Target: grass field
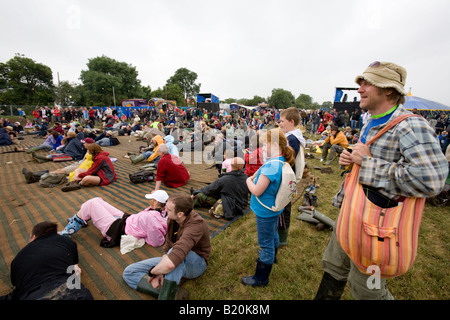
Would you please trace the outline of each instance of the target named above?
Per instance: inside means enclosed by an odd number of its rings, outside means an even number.
[[[279,250],[278,263],[273,266],[269,285],[264,288],[252,288],[240,284],[240,277],[254,274],[258,252],[255,215],[251,212],[231,225],[212,240],[212,253],[207,271],[198,279],[186,282],[183,286],[190,292],[190,299],[196,300],[211,299],[225,300],[230,299],[259,300],[309,300],[314,298],[322,277],[321,258],[331,233],[331,230],[317,231],[313,225],[296,219],[298,215],[297,209],[303,200],[302,196],[292,208],[288,246]],[[396,300],[446,300],[450,298],[449,254],[450,250],[450,242],[449,207],[437,208],[427,203],[420,230],[418,254],[413,268],[403,276],[386,281],[390,290]],[[320,186],[316,192],[319,205],[316,209],[335,220],[339,214],[338,209],[331,206],[331,200],[340,188],[343,179],[337,160],[330,165],[333,170],[333,174],[324,174],[312,167],[321,166],[319,154],[313,154],[316,159],[307,160],[312,174],[319,178]],[[353,300],[347,284],[342,299]]]

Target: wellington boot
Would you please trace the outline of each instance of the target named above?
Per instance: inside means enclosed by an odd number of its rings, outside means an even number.
[[[155,289],[152,285],[148,283],[148,276],[144,275],[139,282],[136,289],[140,292],[143,293],[148,294],[153,297],[153,298],[158,299],[161,291],[160,287]],[[190,292],[185,289],[180,287],[177,291],[175,296],[175,300],[188,300],[189,298],[189,293]]]
[[[39,163],[42,163],[48,161],[52,161],[45,156],[37,155],[36,155],[35,151],[34,153],[33,151],[32,154],[33,159]]]
[[[154,289],[152,285],[148,283],[148,279],[149,279],[147,275],[144,275],[139,282],[137,286],[136,290],[142,293],[148,294],[152,296],[153,298],[158,299],[160,293],[160,289],[158,288]]]
[[[339,300],[341,297],[345,288],[347,281],[339,281],[334,278],[328,273],[324,272],[319,288],[313,300]]]
[[[178,289],[178,286],[176,282],[167,280],[168,279],[163,279],[163,284],[160,290],[160,294],[159,295],[158,300],[175,300]]]
[[[241,278],[241,280],[242,284],[252,286],[252,287],[267,286],[269,282],[269,276],[271,272],[272,268],[272,264],[267,264],[262,262],[258,259],[255,273],[253,276],[245,277]]]
[[[60,232],[60,235],[69,236],[73,235],[75,233],[84,226],[88,224],[83,220],[76,215],[78,214],[76,214],[71,218],[70,217],[69,222],[62,232]]]
[[[288,245],[288,237],[289,229],[278,229],[279,241],[279,245],[280,247],[284,247]]]
[[[26,150],[24,151],[29,154],[35,152],[39,150],[38,147],[32,147]]]
[[[130,159],[133,164],[139,163],[140,162],[146,159],[144,155],[142,154],[135,156],[130,156]]]

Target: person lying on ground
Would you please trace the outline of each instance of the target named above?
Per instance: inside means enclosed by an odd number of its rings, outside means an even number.
[[[80,170],[82,169],[89,169],[93,162],[92,159],[92,155],[87,151],[83,159],[75,163],[65,167],[49,172],[49,170],[30,171],[28,168],[23,168],[22,173],[24,174],[27,184],[38,182],[43,174],[48,173],[60,174],[64,174],[69,176],[69,181],[72,181],[74,176],[85,171]],[[86,138],[83,142],[85,148],[89,144],[94,142],[94,140],[90,138]]]
[[[160,190],[151,194],[144,195],[149,201],[149,207],[136,214],[129,215],[111,205],[99,197],[91,199],[82,204],[80,210],[70,219],[68,224],[60,234],[66,236],[70,236],[79,231],[82,227],[87,226],[87,221],[91,220],[94,225],[101,233],[103,237],[100,243],[101,246],[110,248],[119,245],[121,240],[121,235],[131,235],[138,239],[145,239],[146,243],[154,247],[158,247],[163,245],[167,228],[167,215],[164,208],[169,195],[164,191]]]
[[[69,160],[80,160],[84,157],[86,150],[83,146],[81,142],[76,137],[76,133],[72,131],[67,133],[67,138],[65,143],[63,147],[58,149],[57,153],[47,155],[47,156],[38,155],[34,152],[32,152],[32,158],[39,162],[44,161],[58,161],[54,159],[61,158],[66,158]]]
[[[52,222],[45,221],[35,225],[32,230],[29,243],[17,254],[11,264],[11,282],[14,287],[13,291],[4,297],[0,297],[0,300],[93,300],[90,291],[83,286],[80,281],[80,276],[81,270],[78,266],[78,258],[77,244],[68,237],[64,237],[57,234],[57,224]]]
[[[48,129],[48,134],[46,139],[43,144],[41,144],[37,146],[26,149],[25,152],[29,154],[40,150],[50,151],[55,150],[61,145],[61,142],[63,138],[64,137],[57,132],[58,131],[53,131],[53,129]]]
[[[132,264],[125,268],[123,275],[125,282],[132,288],[141,292],[147,293],[161,300],[174,300],[181,278],[192,279],[199,277],[206,271],[211,249],[209,230],[207,224],[201,216],[193,211],[194,205],[190,195],[185,193],[177,193],[170,196],[166,204],[166,211],[168,215],[167,227],[167,231],[163,248],[165,253],[162,257],[155,257]]]

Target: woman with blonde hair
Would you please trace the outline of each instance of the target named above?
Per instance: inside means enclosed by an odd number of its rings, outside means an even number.
[[[263,146],[263,150],[266,157],[266,161],[256,173],[247,179],[247,185],[251,195],[250,208],[256,215],[258,245],[260,246],[259,256],[257,262],[256,271],[254,276],[244,277],[240,280],[244,285],[259,286],[266,286],[269,281],[269,276],[274,262],[276,258],[275,254],[279,245],[278,224],[279,217],[283,210],[276,212],[269,210],[258,202],[261,201],[265,206],[270,207],[274,206],[276,197],[282,178],[282,168],[283,162],[288,162],[292,167],[295,162],[295,151],[288,144],[286,137],[283,132],[278,129],[274,129],[261,133],[260,141]]]

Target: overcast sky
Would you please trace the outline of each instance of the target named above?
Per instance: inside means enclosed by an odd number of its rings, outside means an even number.
[[[406,88],[412,88],[413,95],[442,103],[450,106],[448,83],[450,76],[450,0],[345,0],[341,1],[323,0],[310,1],[294,0],[222,0],[120,0],[0,0],[0,62],[6,62],[18,53],[52,68],[55,84],[59,72],[60,80],[79,84],[80,71],[86,69],[88,59],[104,55],[137,68],[142,85],[150,85],[153,90],[163,86],[178,68],[184,67],[197,73],[202,93],[210,92],[221,98],[252,98],[255,94],[267,98],[275,87],[291,91],[296,97],[303,93],[310,95],[318,103],[334,100],[335,86],[355,87],[354,79],[373,61],[391,61],[404,66],[408,72]]]

